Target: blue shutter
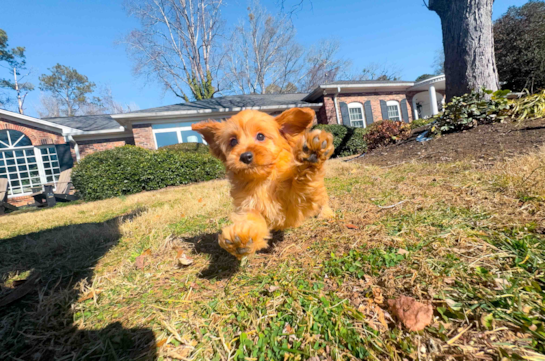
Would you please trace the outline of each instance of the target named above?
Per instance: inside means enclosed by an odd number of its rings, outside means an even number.
[[[409,115],[408,111],[407,100],[405,99],[404,98],[401,102],[401,108],[402,118],[404,122],[409,123]]]
[[[342,124],[346,126],[350,126],[351,125],[350,120],[348,107],[346,103],[342,102],[339,103],[342,119]]]
[[[70,143],[65,143],[67,144],[61,144],[55,145],[56,150],[59,161],[60,170],[61,172],[65,170],[69,169],[73,167],[73,160],[70,148]]]
[[[373,113],[371,103],[370,101],[366,101],[364,104],[364,108],[365,114],[366,125],[369,126],[374,122]]]
[[[382,119],[385,120],[389,119],[387,105],[386,101],[382,100],[380,100],[381,111],[382,115]]]

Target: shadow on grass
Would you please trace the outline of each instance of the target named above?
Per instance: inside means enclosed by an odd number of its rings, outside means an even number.
[[[218,280],[231,278],[234,275],[240,270],[240,262],[233,256],[221,248],[218,243],[218,233],[208,233],[189,238],[184,238],[183,241],[193,245],[195,254],[208,254],[210,257],[210,262],[208,268],[200,272],[200,277],[206,279],[216,279]],[[284,240],[284,232],[280,231],[277,232],[273,232],[268,248],[258,252],[259,253],[264,253],[271,254],[276,244]]]
[[[140,215],[140,210],[102,222],[64,226],[7,239],[0,240],[0,359],[45,360],[61,359],[68,360],[156,360],[154,335],[151,329],[143,328],[126,329],[118,322],[112,322],[105,329],[93,330],[78,329],[74,324],[74,311],[82,292],[75,287],[81,280],[87,280],[90,285],[93,280],[94,266],[109,250],[117,245],[122,236],[119,228],[122,223]],[[16,275],[28,281],[15,285],[6,282]]]

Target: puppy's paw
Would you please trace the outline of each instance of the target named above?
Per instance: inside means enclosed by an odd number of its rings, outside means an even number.
[[[244,257],[252,254],[259,250],[267,247],[268,245],[266,239],[269,230],[263,230],[254,224],[247,222],[245,223],[236,223],[223,229],[219,237],[219,245],[228,252],[240,260]]]
[[[319,214],[318,218],[323,219],[331,219],[335,218],[335,214],[333,210],[331,209],[329,205],[324,205],[321,210]]]
[[[317,129],[310,132],[308,132],[302,137],[301,146],[297,155],[298,160],[304,162],[308,162],[312,164],[318,164],[322,163],[332,156],[334,151],[333,141],[333,137],[331,133]]]

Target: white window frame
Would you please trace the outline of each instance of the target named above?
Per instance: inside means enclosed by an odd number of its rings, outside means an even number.
[[[392,106],[396,106],[397,108],[398,113],[398,117],[397,121],[402,121],[402,115],[401,111],[400,104],[398,101],[394,100],[389,100],[391,101],[387,101],[386,105],[387,107],[388,115],[388,119],[391,120],[397,120],[391,118],[390,113],[388,107]]]
[[[36,146],[30,145],[21,147],[13,146],[9,146],[6,148],[0,148],[0,154],[6,151],[10,151],[14,152],[14,159],[18,159],[15,153],[17,151],[34,150],[34,158],[36,159],[36,163],[41,184],[37,185],[33,184],[30,174],[30,170],[28,170],[30,183],[31,188],[53,183],[56,189],[57,179],[60,175],[60,161],[54,144],[48,144],[50,145]],[[52,171],[53,182],[48,182],[42,157],[42,149],[50,147],[55,148],[55,153],[57,156],[57,160],[59,171],[57,175]],[[8,194],[8,198],[14,198],[31,195],[32,191],[30,192],[25,192],[14,194]],[[21,178],[19,167],[19,164],[15,161],[16,173],[20,182]],[[28,164],[27,161],[28,156],[24,155],[25,164]],[[6,176],[7,174],[10,180],[7,169],[8,165],[5,163],[6,171]],[[28,137],[23,131],[24,136]],[[51,170],[55,169],[51,166]],[[11,139],[11,138],[8,134],[8,138]],[[21,184],[21,191],[23,187]],[[11,130],[10,128],[5,130]],[[7,144],[1,142],[5,145]]]
[[[154,138],[155,144],[155,148],[157,151],[158,147],[156,136],[157,133],[167,133],[176,132],[177,137],[178,141],[178,144],[183,143],[183,139],[181,133],[183,131],[190,131],[192,130],[191,126],[191,122],[189,126],[177,127],[168,128],[156,129],[152,129],[152,131]],[[203,137],[201,136],[202,139],[204,144],[207,144]]]
[[[366,122],[364,108],[362,104],[358,102],[353,102],[348,104],[349,113],[349,117],[351,116],[350,111],[350,109],[360,109],[362,117],[362,119],[358,120],[352,120],[351,118],[349,119],[350,121],[351,126],[355,126],[353,124],[353,122],[359,122],[359,121],[363,122],[363,128],[366,128]]]

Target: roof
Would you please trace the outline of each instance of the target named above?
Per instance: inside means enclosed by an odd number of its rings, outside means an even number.
[[[326,85],[354,85],[363,84],[361,85],[368,84],[375,84],[379,85],[384,84],[399,84],[401,83],[414,84],[414,81],[406,81],[398,80],[400,81],[394,80],[395,81],[385,80],[339,80],[341,81],[336,81],[323,84]]]
[[[156,113],[180,111],[196,111],[200,110],[217,111],[225,111],[242,108],[265,107],[271,106],[306,105],[312,105],[312,103],[303,101],[307,94],[255,94],[227,96],[209,99],[200,100],[187,103],[182,103],[160,107],[153,108],[135,111],[125,114],[150,113]]]
[[[351,91],[355,89],[361,90],[365,89],[365,91],[370,92],[380,91],[384,89],[391,91],[403,91],[414,85],[414,81],[400,81],[395,80],[391,81],[375,80],[340,80],[320,85],[302,99],[305,101],[315,102],[323,96],[325,90],[332,89],[334,93],[347,92]]]
[[[103,114],[105,115],[90,115],[67,117],[61,117],[43,118],[43,120],[60,125],[76,129],[82,131],[89,131],[112,130],[117,129],[122,126],[109,115]]]

